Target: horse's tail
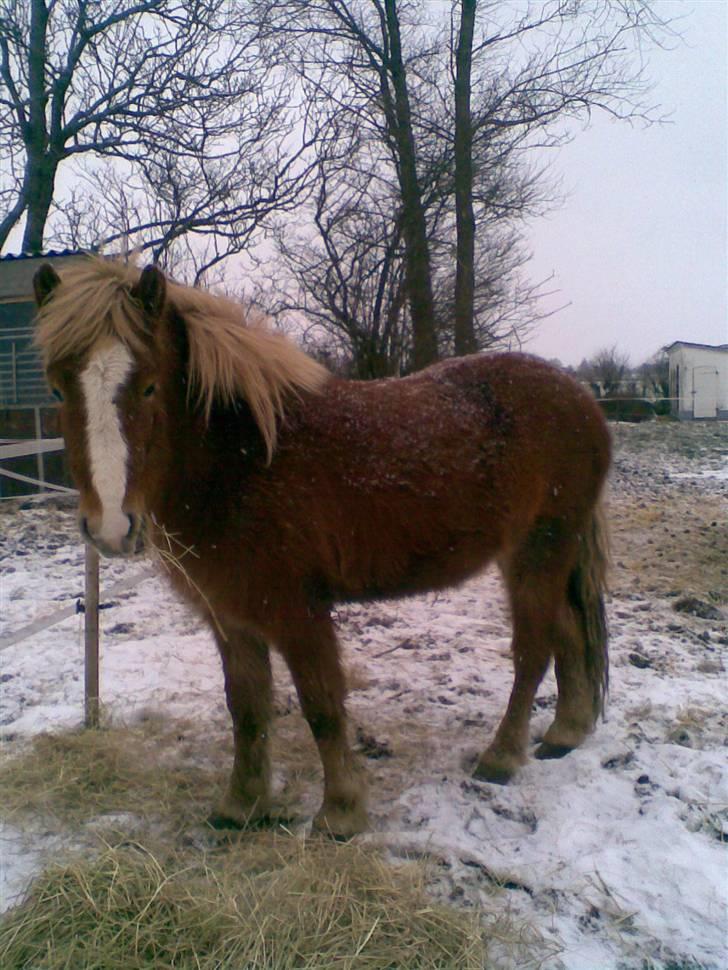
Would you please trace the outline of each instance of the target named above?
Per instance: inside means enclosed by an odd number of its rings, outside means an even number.
[[[578,560],[569,578],[568,596],[582,631],[585,647],[585,661],[587,677],[592,693],[594,719],[603,714],[608,688],[608,635],[604,599],[609,559],[608,535],[601,501],[595,506],[586,527],[581,535]]]

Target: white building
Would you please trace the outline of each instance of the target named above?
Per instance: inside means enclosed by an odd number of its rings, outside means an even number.
[[[672,413],[682,420],[703,419],[728,419],[728,344],[716,346],[677,341],[666,348],[669,360],[670,395],[672,399]]]

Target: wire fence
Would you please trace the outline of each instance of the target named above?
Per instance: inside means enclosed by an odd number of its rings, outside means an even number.
[[[77,602],[72,606],[62,608],[10,633],[0,640],[0,652],[31,637],[79,612],[84,613],[84,695],[85,723],[87,727],[98,727],[100,702],[99,689],[99,612],[101,603],[98,552],[86,543],[85,550],[83,603]],[[45,454],[64,450],[63,438],[50,439],[38,439],[20,442],[6,439],[0,447],[0,460],[32,456],[38,456],[39,477],[35,478],[0,468],[0,474],[36,486],[39,490],[33,497],[38,498],[60,494],[78,494],[77,490],[45,481],[41,458]],[[132,576],[118,581],[103,591],[104,597],[110,597],[121,591],[133,588],[153,574],[153,569],[147,568]],[[5,498],[18,498],[18,496],[5,496]]]
[[[50,453],[62,452],[65,447],[63,438],[37,439],[21,441],[5,439],[0,446],[0,462],[4,460],[31,457],[35,456],[37,461],[37,477],[26,475],[0,466],[0,476],[16,481],[36,486],[35,496],[63,493],[68,494],[78,494],[76,490],[67,486],[46,481],[43,456]],[[0,495],[0,501],[22,497],[18,495]]]

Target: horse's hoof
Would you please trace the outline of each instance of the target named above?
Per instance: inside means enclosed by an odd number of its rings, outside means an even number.
[[[312,837],[317,836],[341,844],[349,843],[359,832],[352,832],[348,834],[344,834],[333,832],[327,827],[326,828],[314,825],[311,832]]]
[[[215,830],[246,830],[264,827],[271,825],[271,803],[268,793],[251,794],[241,797],[228,791],[224,796],[214,803],[213,809],[207,820],[207,824]]]
[[[544,741],[535,749],[534,757],[541,760],[562,758],[573,750],[573,746],[555,744]]]
[[[219,813],[213,813],[206,818],[206,824],[213,829],[217,831],[248,831],[255,830],[271,826],[274,822],[269,815],[258,815],[247,818],[234,818],[230,816]]]
[[[340,842],[344,842],[365,831],[369,828],[369,821],[365,809],[356,809],[345,812],[334,810],[326,810],[322,808],[313,820],[312,831]]]
[[[249,802],[240,802],[228,794],[219,801],[207,819],[207,824],[215,830],[251,830],[271,825],[270,806],[268,798],[260,798],[254,799]]]
[[[479,762],[476,766],[473,772],[473,777],[479,780],[501,785],[506,785],[511,779],[515,772],[504,767]]]
[[[232,830],[242,830],[245,826],[236,820],[230,817],[216,813],[212,813],[205,819],[207,826],[217,831]]]

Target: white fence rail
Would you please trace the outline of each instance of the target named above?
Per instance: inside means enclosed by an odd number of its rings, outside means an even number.
[[[66,486],[45,481],[45,470],[44,455],[63,451],[65,446],[63,437],[41,438],[40,407],[35,407],[36,439],[22,440],[4,438],[0,444],[0,461],[20,458],[36,456],[36,476],[32,477],[0,466],[0,476],[28,484],[35,485],[41,490],[40,494],[65,493],[76,494],[75,490]],[[0,495],[0,500],[5,500],[22,497],[17,495]]]
[[[4,459],[22,457],[64,450],[64,440],[61,436],[56,438],[15,441],[10,442],[8,439],[4,439],[5,443],[0,444],[0,460]]]

